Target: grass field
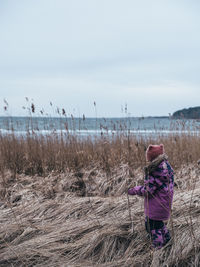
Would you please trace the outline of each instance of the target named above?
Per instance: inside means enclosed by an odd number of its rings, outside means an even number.
[[[10,134],[0,134],[0,171],[1,175],[0,200],[0,266],[162,266],[199,266],[200,258],[200,182],[199,178],[200,170],[197,162],[200,158],[200,139],[198,135],[192,135],[185,133],[180,135],[158,136],[156,140],[153,136],[137,139],[133,135],[121,134],[114,138],[103,136],[95,139],[87,138],[81,140],[75,136],[63,133],[52,133],[48,135],[38,135],[29,133],[25,136],[16,136],[15,131]],[[175,179],[176,183],[172,215],[168,225],[173,238],[168,245],[159,251],[153,251],[147,238],[144,225],[143,199],[135,196],[128,198],[127,191],[128,187],[143,183],[143,168],[145,164],[145,151],[149,143],[163,143],[171,164],[175,170]]]

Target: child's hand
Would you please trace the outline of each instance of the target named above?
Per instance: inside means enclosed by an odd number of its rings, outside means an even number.
[[[129,189],[128,192],[129,195],[141,195],[141,190],[142,186],[136,186],[134,187]]]
[[[136,195],[136,193],[135,188],[131,188],[129,189],[128,190],[128,194],[131,195]]]

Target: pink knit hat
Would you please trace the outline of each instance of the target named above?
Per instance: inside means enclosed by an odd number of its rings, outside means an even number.
[[[147,161],[153,161],[155,158],[164,153],[164,146],[163,144],[157,145],[152,145],[150,144],[147,149],[146,153],[146,157]]]

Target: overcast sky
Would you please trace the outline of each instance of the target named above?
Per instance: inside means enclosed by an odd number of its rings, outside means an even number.
[[[127,103],[129,113],[133,116],[166,115],[184,107],[200,106],[200,15],[200,0],[194,0],[105,0],[0,0],[0,115],[3,115],[4,98],[9,102],[9,112],[12,116],[25,114],[22,106],[26,105],[25,97],[34,100],[37,113],[43,107],[47,113],[53,110],[49,103],[52,102],[55,107],[65,108],[68,114],[72,113],[76,116],[84,114],[88,117],[95,116],[94,101],[96,102],[97,115],[106,117],[123,116],[122,109]]]

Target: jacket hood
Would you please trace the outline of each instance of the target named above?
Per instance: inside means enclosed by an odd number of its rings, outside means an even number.
[[[151,174],[159,168],[157,167],[161,167],[158,169],[162,168],[161,163],[168,160],[168,156],[165,154],[161,154],[163,155],[160,155],[146,166],[144,169],[145,171],[145,175],[149,175]],[[165,167],[167,166],[162,166]]]

